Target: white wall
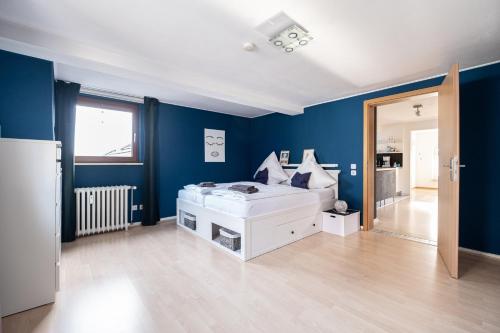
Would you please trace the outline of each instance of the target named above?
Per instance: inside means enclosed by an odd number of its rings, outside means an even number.
[[[410,172],[411,176],[411,180],[410,184],[411,188],[416,187],[438,188],[438,129],[433,129],[431,130],[424,130],[412,131],[411,138],[411,167]]]
[[[438,124],[437,119],[433,120],[428,120],[416,122],[411,122],[377,126],[377,139],[391,136],[395,137],[396,141],[401,141],[403,156],[403,167],[399,170],[397,183],[398,183],[397,191],[401,191],[405,195],[409,195],[411,187],[410,176],[411,178],[410,171],[411,160],[410,156],[411,148],[411,132],[415,130],[436,129]]]

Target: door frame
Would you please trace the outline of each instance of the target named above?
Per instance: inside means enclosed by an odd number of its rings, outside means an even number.
[[[439,85],[426,88],[366,100],[364,102],[363,151],[363,231],[373,230],[375,213],[375,188],[376,158],[376,107],[403,101],[407,100],[413,97],[439,92]]]

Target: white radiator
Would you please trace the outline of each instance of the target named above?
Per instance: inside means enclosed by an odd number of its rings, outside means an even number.
[[[75,188],[76,200],[76,220],[77,224],[76,237],[124,229],[127,230],[129,221],[128,216],[128,210],[129,206],[128,201],[129,196],[128,191],[132,190],[131,198],[133,203],[133,191],[137,188],[134,186],[124,185],[120,186],[95,187],[85,188]],[[132,220],[132,208],[130,212]]]

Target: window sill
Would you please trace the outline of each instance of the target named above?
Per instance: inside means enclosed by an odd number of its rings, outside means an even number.
[[[142,163],[128,163],[124,162],[126,163],[75,163],[75,166],[141,166],[144,164]]]

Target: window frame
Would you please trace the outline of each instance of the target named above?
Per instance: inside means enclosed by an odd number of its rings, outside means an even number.
[[[132,144],[132,157],[106,156],[75,156],[75,163],[103,163],[101,164],[110,163],[139,163],[138,150],[138,133],[139,109],[136,104],[124,102],[108,100],[95,97],[82,96],[80,95],[77,99],[77,105],[78,105],[96,108],[102,108],[117,111],[132,113],[132,136],[131,140]],[[76,136],[75,141],[76,143]]]

